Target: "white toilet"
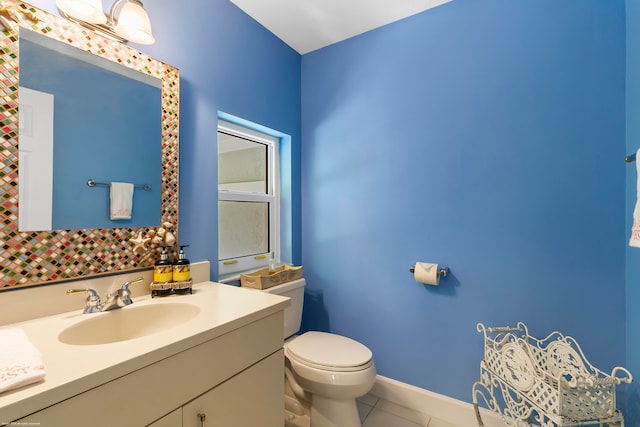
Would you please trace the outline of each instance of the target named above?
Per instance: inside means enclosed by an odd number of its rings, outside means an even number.
[[[303,427],[308,414],[311,427],[361,427],[355,399],[368,393],[375,383],[376,371],[371,351],[361,343],[343,336],[322,332],[307,332],[299,336],[293,336],[300,328],[304,295],[305,278],[266,289],[265,292],[291,297],[291,305],[285,309],[284,335],[285,339],[284,351],[286,362],[286,383],[285,388],[292,392],[284,398],[291,409],[287,426]],[[291,402],[295,395],[296,402]]]

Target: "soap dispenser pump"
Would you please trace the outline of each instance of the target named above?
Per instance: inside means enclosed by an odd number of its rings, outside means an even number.
[[[191,279],[190,268],[190,261],[185,257],[184,248],[190,245],[181,245],[179,251],[178,258],[175,262],[173,268],[173,277],[174,281],[179,282],[187,281]]]
[[[173,280],[173,265],[169,260],[167,250],[164,245],[159,262],[158,260],[154,266],[153,282],[157,283],[170,282]]]

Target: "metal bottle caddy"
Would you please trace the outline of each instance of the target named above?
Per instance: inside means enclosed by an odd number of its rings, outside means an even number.
[[[478,426],[484,427],[477,404],[480,397],[487,408],[499,414],[507,425],[519,427],[532,426],[550,427],[581,426],[593,425],[615,427],[624,427],[624,416],[616,407],[615,386],[621,383],[631,383],[633,379],[631,373],[623,367],[615,367],[610,374],[606,374],[589,363],[575,339],[555,331],[542,340],[531,337],[525,324],[520,321],[516,327],[486,327],[479,322],[477,331],[484,334],[484,357],[480,364],[480,380],[474,383],[472,390],[473,400]]]

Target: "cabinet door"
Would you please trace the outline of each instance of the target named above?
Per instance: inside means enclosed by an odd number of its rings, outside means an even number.
[[[284,423],[284,352],[280,350],[226,381],[183,407],[183,427],[282,427]],[[204,416],[204,423],[200,420]]]
[[[182,409],[180,408],[163,417],[153,423],[148,425],[147,427],[182,427]]]

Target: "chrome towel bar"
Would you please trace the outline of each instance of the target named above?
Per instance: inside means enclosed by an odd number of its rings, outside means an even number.
[[[110,186],[110,183],[106,183],[98,182],[93,179],[89,179],[86,183],[88,187],[103,186]],[[145,191],[150,191],[152,187],[148,184],[134,184],[135,188],[141,188]]]

